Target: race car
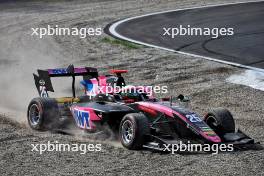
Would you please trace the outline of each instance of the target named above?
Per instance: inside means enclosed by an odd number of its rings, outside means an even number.
[[[120,73],[127,72],[123,70],[113,70],[112,73],[120,75],[103,75],[99,76],[97,69],[89,67],[74,68],[71,64],[68,68],[38,70],[38,75],[34,74],[35,83],[37,87],[40,97],[35,98],[29,103],[27,115],[28,122],[30,127],[35,130],[52,130],[58,128],[67,128],[67,125],[72,124],[79,128],[88,132],[94,132],[102,129],[106,124],[115,132],[117,132],[120,141],[125,148],[136,150],[144,147],[157,150],[162,150],[166,144],[172,144],[176,143],[180,140],[188,140],[201,143],[216,144],[224,143],[237,145],[254,144],[254,140],[239,130],[235,130],[235,124],[233,116],[228,110],[221,108],[212,109],[203,117],[189,109],[185,107],[180,106],[181,103],[174,102],[172,97],[159,100],[152,95],[147,97],[145,92],[139,92],[137,87],[133,87],[129,92],[115,92],[105,93],[102,89],[93,96],[87,95],[87,91],[95,84],[99,87],[105,84],[112,86],[121,77]],[[54,98],[50,98],[48,92],[53,90],[50,77],[72,77],[72,97]],[[75,97],[75,76],[83,76],[82,84],[86,90],[84,96]],[[180,102],[189,102],[188,97],[180,95],[175,98]],[[126,89],[123,77],[118,83]]]

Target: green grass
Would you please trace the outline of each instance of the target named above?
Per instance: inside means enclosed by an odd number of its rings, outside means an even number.
[[[116,45],[121,45],[127,48],[128,49],[137,49],[141,48],[141,46],[127,41],[123,40],[116,39],[108,37],[104,37],[102,40],[102,42],[111,44]]]

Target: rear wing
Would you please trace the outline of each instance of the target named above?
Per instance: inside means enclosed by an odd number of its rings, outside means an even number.
[[[73,97],[75,97],[75,77],[78,76],[83,76],[84,80],[98,77],[98,72],[96,68],[88,67],[82,67],[74,68],[74,66],[73,65],[69,65],[68,68],[61,68],[42,70],[37,70],[38,74],[39,75],[33,74],[36,86],[40,97],[48,97],[48,92],[54,92],[54,91],[50,77],[72,77],[72,89]]]
[[[84,67],[74,68],[74,66],[72,65],[67,68],[48,69],[46,70],[48,73],[50,77],[60,77],[77,76],[98,76],[98,73],[96,68],[88,67]]]

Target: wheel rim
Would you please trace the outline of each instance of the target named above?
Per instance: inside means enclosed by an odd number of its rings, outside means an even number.
[[[134,135],[133,125],[131,121],[127,120],[123,123],[122,128],[122,139],[125,144],[126,144],[130,143],[133,139]]]
[[[39,123],[40,119],[40,112],[38,106],[35,104],[31,105],[31,106],[29,110],[29,117],[30,123],[34,126],[35,126]]]
[[[211,115],[207,117],[206,122],[211,128],[216,128],[218,126],[217,121],[214,116],[211,116]]]

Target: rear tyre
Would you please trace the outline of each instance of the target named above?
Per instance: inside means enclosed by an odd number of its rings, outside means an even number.
[[[217,109],[213,109],[210,111],[208,113],[205,117],[205,121],[217,134],[221,136],[225,134],[226,133],[234,133],[235,131],[235,124],[234,119],[232,115],[227,109],[221,108],[215,108]]]
[[[133,150],[141,149],[143,145],[146,141],[146,136],[151,133],[150,132],[149,123],[147,118],[145,115],[138,113],[131,113],[124,116],[120,124],[119,130],[119,134],[120,140],[123,146],[126,148]]]
[[[33,98],[28,107],[27,115],[28,123],[31,128],[35,130],[39,130],[43,131],[48,130],[55,128],[58,124],[59,116],[59,110],[58,105],[55,99],[48,98],[44,98],[38,97],[40,98]]]

